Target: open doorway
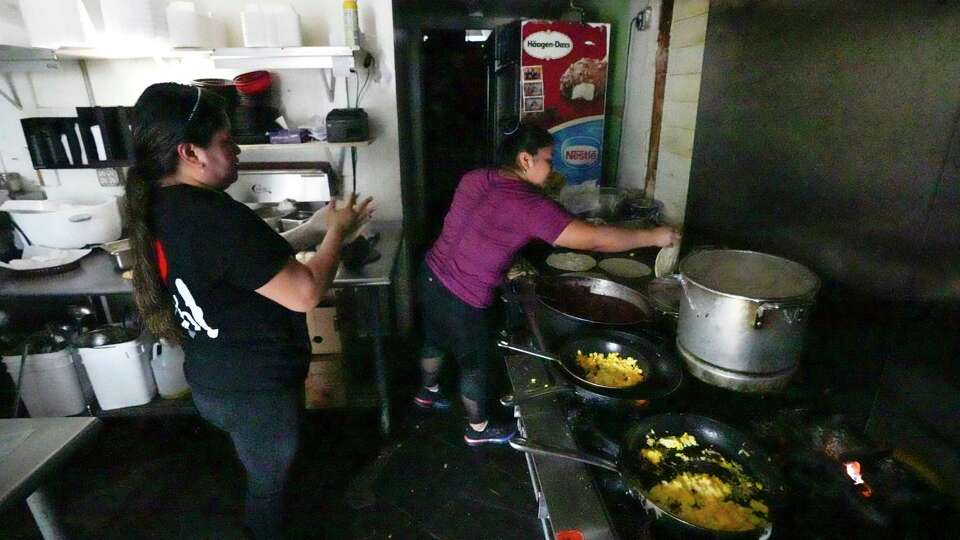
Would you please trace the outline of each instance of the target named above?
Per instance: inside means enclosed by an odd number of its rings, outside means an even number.
[[[461,176],[468,170],[485,165],[490,161],[492,142],[484,140],[488,135],[488,66],[485,56],[493,54],[491,30],[522,18],[558,19],[570,0],[549,0],[542,2],[526,2],[518,0],[394,0],[394,13],[398,116],[400,127],[401,172],[403,180],[405,238],[415,260],[419,260],[438,234]]]
[[[424,170],[426,189],[424,239],[429,245],[439,234],[444,217],[450,205],[461,176],[468,171],[489,164],[485,162],[486,79],[486,37],[490,30],[477,29],[461,30],[439,29],[425,29],[420,45],[422,110],[424,131],[423,146]]]

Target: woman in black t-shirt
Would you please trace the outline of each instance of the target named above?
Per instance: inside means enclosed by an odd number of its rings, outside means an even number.
[[[126,175],[127,223],[134,256],[134,299],[151,333],[183,346],[186,356],[185,371],[200,416],[229,433],[247,473],[246,524],[256,539],[281,537],[281,504],[287,473],[298,447],[304,383],[310,352],[304,313],[316,306],[333,281],[343,241],[371,215],[370,198],[357,206],[355,195],[342,208],[331,202],[330,210],[281,237],[247,207],[223,192],[236,179],[239,149],[231,140],[229,121],[217,97],[198,88],[165,82],[146,88],[133,110],[134,164]],[[305,264],[295,261],[294,252],[316,247],[316,255]]]

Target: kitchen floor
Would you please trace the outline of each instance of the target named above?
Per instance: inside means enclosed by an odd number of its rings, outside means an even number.
[[[310,539],[485,539],[534,539],[542,536],[524,457],[508,447],[467,448],[462,440],[463,420],[456,407],[444,413],[424,412],[410,405],[398,410],[395,435],[385,441],[378,433],[375,411],[326,411],[307,414],[304,448],[292,478],[289,525],[290,538]],[[73,457],[52,481],[51,490],[72,539],[241,539],[240,518],[243,491],[242,470],[233,455],[228,438],[194,416],[108,419],[95,441]],[[37,539],[41,538],[24,503],[0,514],[0,536],[7,539]]]

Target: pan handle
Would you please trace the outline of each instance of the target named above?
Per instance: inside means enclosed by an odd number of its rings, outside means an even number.
[[[502,348],[525,354],[553,362],[555,362],[563,366],[562,362],[557,358],[551,355],[527,348],[511,344],[504,340],[498,340],[498,346]]]
[[[510,446],[517,450],[529,453],[539,454],[571,460],[602,468],[620,474],[621,473],[617,465],[613,462],[607,459],[603,458],[574,449],[563,449],[531,442],[524,438],[520,437],[514,437],[509,442]]]
[[[527,402],[539,400],[542,397],[571,391],[573,389],[568,386],[557,385],[553,385],[546,388],[538,389],[530,392],[518,394],[508,394],[501,397],[500,401],[503,406],[510,407],[517,406]]]

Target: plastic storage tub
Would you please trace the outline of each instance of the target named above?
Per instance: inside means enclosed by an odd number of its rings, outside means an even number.
[[[106,410],[142,405],[150,402],[156,394],[156,385],[150,364],[151,349],[141,338],[119,343],[94,347],[79,347],[78,351],[101,409]]]
[[[28,238],[31,244],[47,247],[63,249],[81,248],[90,244],[100,244],[120,239],[122,229],[122,224],[117,197],[85,201],[75,200],[15,200],[7,201],[0,207],[0,211],[9,212],[13,220]]]
[[[77,371],[67,349],[55,352],[27,355],[22,382],[21,397],[31,417],[49,417],[68,416],[82,413],[85,409],[85,403]],[[2,357],[7,370],[16,385],[20,370],[21,355]]]

